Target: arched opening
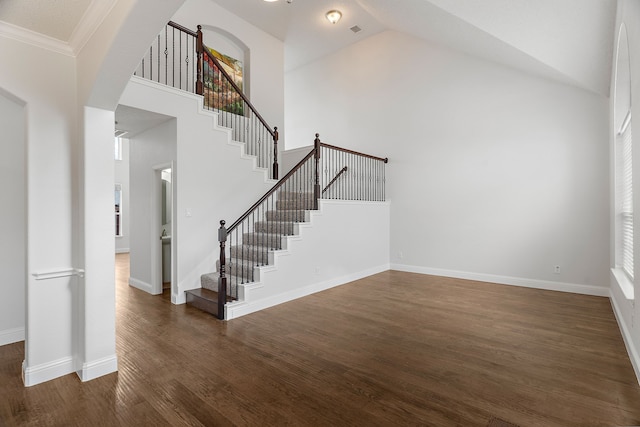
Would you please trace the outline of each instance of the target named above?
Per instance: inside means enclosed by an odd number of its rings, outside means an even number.
[[[203,35],[203,41],[206,46],[215,50],[220,53],[238,61],[241,68],[241,88],[246,95],[250,98],[250,50],[248,46],[237,37],[225,30],[213,26],[203,25],[202,29]]]

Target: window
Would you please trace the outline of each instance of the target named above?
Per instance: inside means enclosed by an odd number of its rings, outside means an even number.
[[[115,148],[114,159],[117,160],[122,160],[122,142],[120,137],[115,137]]]
[[[614,248],[615,264],[612,270],[617,282],[627,299],[634,299],[634,223],[633,200],[633,161],[632,138],[631,79],[627,33],[624,23],[619,29],[615,68],[615,79],[613,107],[614,159],[614,175],[615,187],[614,212],[615,244]]]
[[[618,241],[617,267],[621,268],[627,275],[632,282],[634,275],[633,246],[633,234],[634,229],[633,218],[633,199],[632,154],[631,113],[630,110],[625,117],[623,124],[616,137],[616,214]]]

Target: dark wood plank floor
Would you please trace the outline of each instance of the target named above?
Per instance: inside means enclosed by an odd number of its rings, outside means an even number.
[[[485,426],[493,416],[522,426],[640,425],[640,392],[608,299],[390,271],[226,323],[190,307],[171,305],[167,298],[151,296],[128,286],[128,257],[117,256],[117,346],[120,372],[82,384],[74,374],[26,389],[20,380],[20,366],[24,356],[23,343],[0,347],[0,426],[152,426],[273,425],[313,426],[382,425]]]

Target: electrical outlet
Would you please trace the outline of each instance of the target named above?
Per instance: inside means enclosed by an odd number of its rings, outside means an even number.
[[[320,274],[320,268],[318,267],[315,268],[315,273],[316,275]]]
[[[560,274],[561,268],[559,265],[555,265],[554,268],[554,274]]]
[[[404,255],[402,251],[399,251],[398,256],[399,259],[403,259]]]

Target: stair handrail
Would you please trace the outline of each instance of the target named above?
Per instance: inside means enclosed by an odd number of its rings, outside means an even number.
[[[356,155],[375,160],[381,161],[388,164],[388,158],[384,158],[375,156],[360,152],[324,143],[321,142],[319,146],[351,154]],[[317,133],[316,135],[317,139],[319,136]]]
[[[193,31],[188,28],[170,20],[165,27],[152,42],[149,49],[143,57],[134,74],[150,80],[203,96],[205,108],[218,109],[219,124],[231,128],[232,138],[245,143],[245,153],[258,157],[258,166],[269,169],[272,178],[277,180],[279,176],[278,151],[279,134],[277,126],[272,128],[217,59],[203,42],[202,25],[197,25],[197,31]],[[217,92],[206,92],[205,83],[205,61],[215,68],[215,76],[220,79],[222,85],[232,97],[242,103],[242,109],[248,113],[244,116],[247,125],[246,129],[237,129],[233,123],[238,123],[238,113],[207,103],[220,98],[210,97]]]
[[[177,29],[192,36],[197,38],[197,32],[191,30],[173,21],[170,21],[166,24]]]
[[[199,95],[204,95],[204,85],[202,77],[203,71],[203,60],[200,59],[201,56],[206,56],[217,68],[231,86],[235,92],[239,95],[255,116],[271,136],[274,144],[273,153],[274,161],[272,167],[272,178],[277,180],[279,175],[278,154],[277,147],[279,138],[278,127],[272,128],[253,105],[245,94],[238,86],[233,79],[221,65],[217,58],[211,55],[208,47],[203,43],[202,26],[198,25],[198,29],[196,34],[197,38],[196,50],[199,58],[198,63],[198,72],[196,88]]]
[[[346,172],[347,172],[348,168],[347,166],[344,166],[335,176],[326,186],[322,191],[322,194],[326,193],[329,188]]]
[[[255,203],[243,214],[230,227],[226,228],[227,232],[231,232],[240,224],[259,206],[270,196],[282,186],[295,172],[299,170],[304,163],[316,153],[316,149],[314,148],[301,160],[282,178],[268,191]]]
[[[263,117],[259,113],[243,92],[237,85],[232,78],[221,65],[217,58],[209,53],[207,46],[203,44],[203,52],[216,66],[233,88],[237,92],[263,125],[274,138],[277,130],[276,126],[276,130],[272,130]]]
[[[280,224],[307,220],[299,212],[318,209],[319,200],[338,179],[349,172],[348,181],[357,183],[352,185],[363,185],[376,189],[373,191],[356,193],[357,197],[353,197],[353,191],[344,192],[337,188],[332,198],[340,198],[350,200],[368,200],[375,201],[384,200],[384,164],[389,163],[387,159],[320,142],[319,134],[316,134],[313,148],[292,169],[261,197],[230,226],[226,229],[224,221],[220,221],[219,237],[220,245],[220,275],[218,281],[218,305],[223,308],[229,294],[226,275],[226,244],[228,236],[231,242],[228,246],[232,259],[233,255],[234,241],[240,245],[236,247],[236,254],[241,250],[246,253],[243,245],[252,248],[262,239],[262,244],[258,243],[261,249],[256,258],[250,249],[252,266],[266,265],[264,260],[268,251],[265,247],[276,249],[283,247],[279,242],[274,248],[270,235],[291,235],[292,225],[287,228]],[[338,170],[321,192],[320,163],[323,150],[326,157],[324,167],[325,174],[328,170]],[[268,210],[279,203],[293,203],[293,207],[284,207],[284,212],[293,212],[294,220],[286,213],[282,219],[277,213],[270,218]],[[253,276],[245,275],[243,267],[231,264],[230,276],[235,276],[236,287],[241,282],[237,274],[242,274],[242,283],[247,283],[243,280],[248,277],[250,282]],[[292,193],[285,196],[282,202],[273,195],[280,189],[284,189],[283,194]],[[258,229],[258,223],[254,223],[256,216],[259,222],[263,214],[267,220]],[[340,152],[340,165],[334,169],[336,152]],[[371,176],[376,174],[376,183],[371,186]],[[304,194],[313,194],[313,209],[309,203],[312,199]],[[223,309],[219,308],[219,317],[223,319]],[[274,227],[281,231],[273,232]],[[264,238],[268,243],[264,245]]]
[[[228,236],[232,236],[232,232],[241,224],[264,202],[280,188],[317,152],[315,147],[268,191],[229,227],[225,227],[226,222],[223,220],[220,221],[220,227],[218,231],[218,239],[220,243],[219,263],[220,267],[218,282],[218,299],[217,303],[218,309],[218,318],[224,320],[224,309],[229,291],[227,284],[226,271],[226,244]]]

